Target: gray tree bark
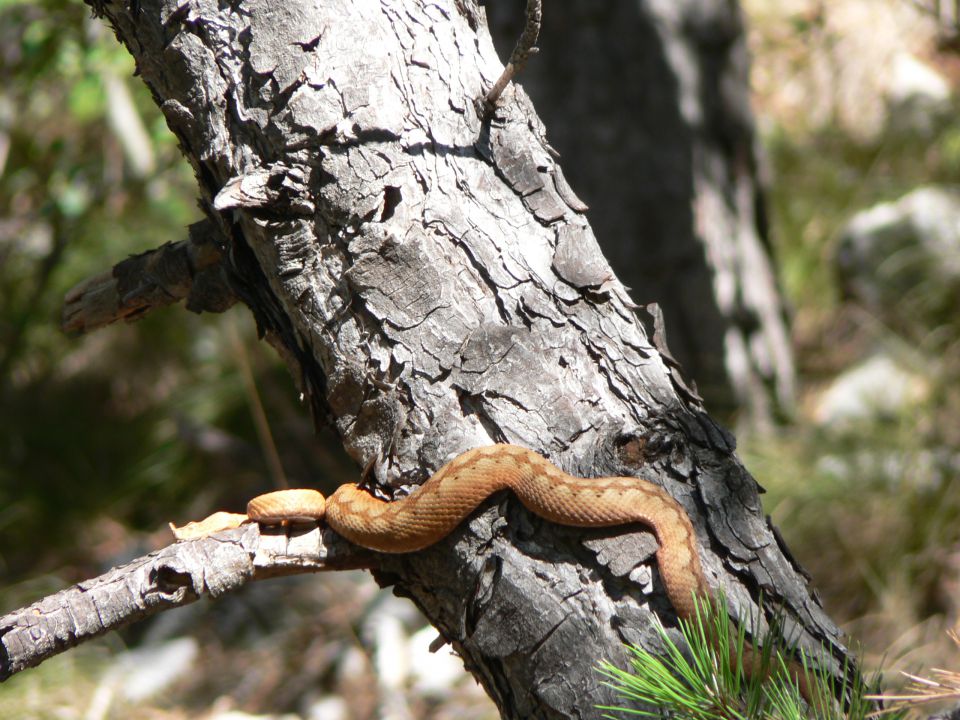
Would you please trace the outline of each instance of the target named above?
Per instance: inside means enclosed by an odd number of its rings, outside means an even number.
[[[528,97],[513,84],[490,119],[474,106],[502,69],[487,32],[483,11],[469,0],[328,0],[246,0],[242,3],[90,0],[134,56],[139,70],[196,170],[201,199],[221,254],[219,273],[257,318],[263,334],[287,361],[317,422],[331,423],[375,491],[387,497],[403,493],[461,451],[503,440],[534,448],[570,472],[586,476],[638,474],[662,484],[686,507],[699,533],[706,570],[742,619],[757,613],[754,600],[762,590],[767,608],[782,605],[802,644],[840,661],[847,656],[839,635],[761,511],[757,485],[737,460],[732,437],[714,422],[662,357],[602,254],[580,203],[567,184]],[[376,558],[376,578],[415,602],[459,653],[507,718],[595,717],[596,706],[616,700],[595,672],[602,659],[625,665],[625,641],[658,649],[651,618],[675,619],[654,567],[655,540],[640,527],[588,532],[556,526],[532,516],[509,497],[497,496],[448,538],[422,553]],[[203,590],[175,565],[163,577]],[[1,620],[1,636],[20,620]]]
[[[693,380],[711,412],[726,420],[737,415],[762,428],[794,411],[795,367],[783,306],[772,265],[749,88],[749,62],[742,13],[736,0],[572,0],[545,12],[539,54],[521,79],[550,131],[550,143],[558,149],[571,184],[590,207],[589,218],[607,258],[638,304],[658,303],[663,310],[670,351]],[[507,53],[522,20],[512,0],[489,0],[490,25],[501,54]]]

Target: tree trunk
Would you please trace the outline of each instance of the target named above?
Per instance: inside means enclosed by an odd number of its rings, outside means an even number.
[[[590,206],[589,217],[607,258],[638,304],[659,303],[664,313],[670,350],[689,377],[694,379],[711,412],[726,420],[738,414],[760,428],[793,411],[795,374],[789,335],[771,261],[750,98],[745,30],[739,5],[731,0],[678,0],[667,2],[572,0],[545,13],[539,53],[521,78],[549,130],[551,144],[559,150],[572,186]],[[514,1],[489,0],[490,25],[502,57],[508,52],[521,20]]]
[[[482,11],[471,1],[250,0],[236,5],[210,1],[91,2],[124,42],[196,171],[202,204],[219,239],[222,268],[236,294],[251,308],[264,335],[286,359],[317,422],[331,423],[375,490],[386,496],[410,488],[464,449],[508,441],[535,449],[572,473],[587,476],[639,474],[665,486],[688,510],[699,535],[705,568],[741,617],[748,617],[761,590],[767,607],[782,605],[797,624],[802,643],[818,652],[823,642],[837,659],[847,656],[837,633],[762,514],[757,485],[736,459],[733,439],[717,425],[664,361],[600,251],[577,196],[570,192],[526,94],[510,85],[491,119],[474,105],[503,69],[490,41]],[[377,578],[415,601],[483,684],[505,718],[595,716],[595,706],[615,701],[595,672],[601,659],[625,664],[625,641],[656,648],[652,612],[671,624],[675,618],[654,568],[652,536],[637,527],[589,532],[556,526],[531,515],[512,499],[497,495],[450,537],[423,552],[381,558]]]

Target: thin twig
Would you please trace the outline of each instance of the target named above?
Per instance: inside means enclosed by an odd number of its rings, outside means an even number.
[[[873,713],[868,717],[878,717],[885,713],[896,712],[922,705],[926,703],[960,699],[960,673],[933,667],[931,671],[932,678],[928,678],[904,672],[900,673],[910,681],[905,690],[899,694],[885,694],[867,696],[867,699],[877,700],[889,703],[887,707],[880,711]],[[954,630],[949,630],[948,635],[955,644],[960,648],[960,635]]]
[[[266,460],[274,487],[285,490],[289,485],[260,395],[258,391],[246,348],[238,331],[236,316],[227,323],[228,339],[241,376],[258,439]]]
[[[494,108],[503,91],[512,78],[522,70],[531,55],[536,54],[539,49],[535,47],[539,35],[542,17],[542,0],[527,0],[525,27],[514,49],[506,66],[498,79],[485,96],[484,103],[488,111]]]

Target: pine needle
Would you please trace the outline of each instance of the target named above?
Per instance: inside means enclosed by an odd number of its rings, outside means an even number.
[[[686,652],[673,640],[659,621],[656,628],[664,649],[662,657],[637,646],[628,646],[631,667],[628,671],[604,661],[598,670],[608,681],[604,683],[633,705],[629,707],[609,706],[599,707],[613,720],[626,716],[702,720],[803,720],[814,717],[818,720],[866,720],[876,708],[864,691],[868,684],[855,668],[845,665],[838,679],[830,670],[812,666],[805,654],[783,640],[781,633],[773,632],[760,647],[755,639],[747,640],[742,624],[732,633],[725,599],[722,595],[711,601],[697,600],[695,618],[679,622]],[[799,657],[811,696],[811,708],[804,700],[790,668],[797,665],[788,658]],[[745,648],[749,649],[755,669],[749,676],[743,672]],[[927,681],[924,685],[930,692],[939,691],[944,684]],[[893,718],[904,718],[905,711],[893,710]],[[783,627],[775,616],[770,627]],[[838,696],[846,698],[843,708],[837,700]]]

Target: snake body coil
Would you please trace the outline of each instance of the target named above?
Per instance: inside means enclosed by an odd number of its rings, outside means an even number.
[[[632,477],[580,478],[567,474],[535,452],[522,447],[502,444],[473,449],[451,460],[409,496],[393,502],[381,500],[352,484],[339,487],[327,501],[315,490],[281,490],[251,499],[245,515],[218,513],[203,521],[172,529],[179,540],[195,538],[249,521],[267,524],[299,520],[324,520],[334,531],[359,546],[386,553],[412,552],[430,546],[450,533],[491,494],[510,489],[530,511],[550,521],[575,527],[607,527],[639,522],[651,528],[660,544],[655,557],[667,595],[680,619],[694,619],[697,600],[708,601],[713,597],[700,562],[698,542],[691,522],[683,507],[662,488],[645,480]],[[767,674],[759,655],[748,644],[740,657],[747,675]],[[787,667],[808,702],[812,699],[804,669],[793,660]],[[731,647],[730,663],[738,662]]]
[[[410,552],[425,548],[445,537],[490,495],[509,488],[530,511],[557,524],[580,527],[607,527],[639,522],[648,526],[658,538],[657,564],[668,596],[680,618],[691,618],[694,614],[694,596],[706,597],[710,590],[700,564],[696,536],[688,516],[679,503],[657,485],[635,477],[580,478],[567,474],[535,452],[521,447],[502,444],[473,449],[451,460],[408,497],[392,502],[382,501],[353,485],[342,485],[321,507],[322,496],[312,505],[307,497],[292,495],[303,491],[280,491],[255,498],[248,506],[248,517],[259,522],[276,522],[296,517],[323,517],[332,529],[355,544],[381,552],[396,553]]]

